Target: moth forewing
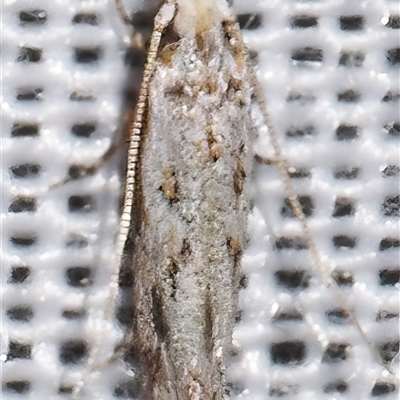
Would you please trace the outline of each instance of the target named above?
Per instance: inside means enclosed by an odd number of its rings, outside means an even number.
[[[240,34],[230,11],[223,1],[188,1],[179,0],[175,18],[168,28],[174,33],[165,37],[179,37],[172,45],[166,39],[159,53],[169,52],[168,57],[157,56],[148,89],[148,106],[144,117],[136,193],[134,201],[135,219],[139,219],[132,230],[135,320],[133,346],[139,356],[145,384],[143,398],[166,399],[222,399],[224,392],[224,359],[230,348],[232,331],[237,313],[237,296],[240,277],[240,255],[246,243],[247,220],[249,211],[249,197],[245,180],[251,175],[252,159],[251,147],[256,128],[252,120],[251,79]]]

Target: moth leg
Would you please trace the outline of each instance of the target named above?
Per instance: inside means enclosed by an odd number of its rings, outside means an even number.
[[[108,160],[115,154],[116,150],[120,147],[122,140],[123,135],[119,134],[114,137],[114,138],[110,146],[102,156],[97,159],[93,164],[87,165],[72,164],[69,169],[67,176],[59,181],[49,186],[48,190],[52,190],[60,187],[66,184],[71,181],[82,179],[95,174],[101,167],[105,165]]]
[[[331,276],[329,269],[322,259],[318,248],[292,183],[292,179],[289,172],[289,167],[287,159],[283,155],[276,131],[273,125],[267,109],[265,96],[260,84],[257,79],[255,73],[249,65],[254,90],[254,94],[264,121],[265,126],[267,127],[271,143],[274,149],[275,155],[273,158],[265,158],[259,155],[256,156],[256,161],[262,164],[274,164],[278,167],[279,173],[283,182],[286,195],[289,205],[292,209],[294,215],[300,223],[303,234],[307,242],[311,257],[314,265],[326,287],[330,289],[334,294],[344,310],[348,313],[349,319],[358,332],[360,336],[369,348],[371,354],[379,364],[383,366],[389,373],[392,373],[388,367],[382,360],[376,346],[365,333],[360,324],[354,310],[348,302],[337,283]]]

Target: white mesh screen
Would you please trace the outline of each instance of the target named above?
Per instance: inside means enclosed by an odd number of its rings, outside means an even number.
[[[250,223],[251,242],[243,260],[245,275],[240,300],[243,315],[234,332],[237,354],[233,355],[228,372],[231,398],[264,399],[345,399],[398,399],[399,233],[399,82],[400,48],[398,37],[400,22],[398,2],[378,0],[357,1],[234,0],[253,60],[258,62],[259,75],[283,151],[291,166],[292,183],[298,195],[322,260],[338,284],[370,341],[374,343],[387,368],[379,363],[346,315],[332,291],[325,287],[301,239],[302,233],[287,204],[280,176],[273,165],[257,165],[255,174],[256,200]],[[119,169],[123,152],[119,152],[92,176],[47,190],[70,173],[98,159],[109,147],[121,123],[123,92],[128,86],[124,59],[126,30],[121,24],[113,0],[3,1],[2,6],[2,311],[2,394],[4,399],[70,399],[73,386],[85,384],[80,396],[85,399],[135,398],[136,381],[121,359],[107,366],[87,366],[89,351],[98,345],[101,355],[110,355],[122,334],[119,321],[104,327],[101,314],[108,288],[117,223],[121,184]],[[262,132],[255,148],[262,155],[270,156],[266,132]],[[130,2],[131,9],[143,7],[144,2]]]

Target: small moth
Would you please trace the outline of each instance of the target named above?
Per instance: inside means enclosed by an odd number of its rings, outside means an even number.
[[[253,158],[251,147],[257,130],[252,118],[252,80],[250,67],[240,31],[226,0],[178,0],[165,2],[156,17],[142,85],[131,128],[126,191],[121,223],[120,248],[124,247],[123,261],[131,260],[134,278],[134,322],[132,348],[139,359],[143,381],[142,399],[222,399],[224,392],[225,357],[230,349],[233,326],[238,313],[237,300],[241,274],[240,257],[247,240],[247,224],[250,202],[246,181],[251,174]]]

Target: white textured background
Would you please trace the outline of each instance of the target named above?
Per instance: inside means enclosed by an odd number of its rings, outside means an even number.
[[[399,78],[399,5],[397,1],[303,0],[234,0],[237,14],[253,13],[254,20],[244,32],[250,49],[258,56],[260,81],[265,89],[269,110],[294,176],[292,183],[309,211],[308,223],[325,264],[337,279],[349,304],[355,309],[361,327],[387,361],[392,374],[376,361],[352,325],[348,322],[332,292],[324,286],[306,250],[282,248],[283,240],[302,236],[298,224],[284,210],[284,197],[281,181],[274,166],[258,166],[256,172],[256,205],[250,228],[252,240],[243,260],[248,283],[241,295],[242,318],[234,334],[238,348],[228,372],[232,384],[231,397],[254,399],[345,399],[398,399],[399,299],[398,295],[399,261]],[[103,354],[110,353],[121,332],[119,322],[103,327],[99,318],[106,295],[117,223],[120,186],[118,155],[95,175],[50,191],[46,188],[64,178],[71,165],[89,164],[103,154],[118,131],[127,72],[123,62],[125,30],[118,19],[113,0],[92,0],[2,1],[2,224],[2,361],[2,399],[65,399],[71,387],[84,381],[83,399],[133,398],[135,385],[120,386],[131,379],[121,360],[88,378],[85,360],[90,349],[100,341]],[[43,9],[35,23],[19,12]],[[262,133],[256,150],[268,153]],[[312,48],[311,60],[304,60],[304,48]],[[91,96],[74,101],[73,92]]]

